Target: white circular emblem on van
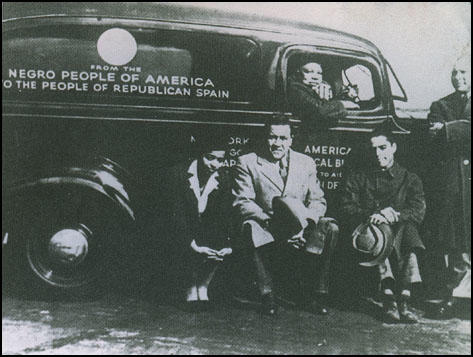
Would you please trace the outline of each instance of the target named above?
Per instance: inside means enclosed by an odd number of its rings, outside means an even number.
[[[100,56],[103,60],[109,64],[118,66],[126,64],[132,60],[136,54],[137,50],[137,44],[135,39],[131,33],[123,29],[117,28],[113,28],[102,33],[97,42],[97,49]]]

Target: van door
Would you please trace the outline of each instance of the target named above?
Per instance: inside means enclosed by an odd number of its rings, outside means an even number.
[[[338,201],[336,197],[338,189],[342,181],[347,165],[357,165],[362,160],[366,161],[366,157],[355,155],[364,152],[365,147],[369,142],[368,136],[374,127],[386,121],[391,117],[389,109],[390,93],[384,72],[384,67],[379,59],[367,53],[355,51],[308,45],[290,45],[280,51],[281,55],[279,62],[278,71],[280,82],[276,88],[280,88],[285,105],[284,111],[294,114],[294,120],[300,127],[294,142],[295,149],[312,157],[317,164],[319,178],[328,200],[329,215],[336,215]],[[318,63],[322,69],[323,81],[329,84],[333,93],[333,100],[347,100],[345,89],[351,87],[357,90],[357,98],[351,100],[356,103],[357,108],[347,110],[347,115],[326,125],[315,123],[306,124],[307,118],[298,116],[298,108],[289,101],[294,99],[288,95],[288,82],[297,81],[300,67],[310,62]],[[311,121],[318,118],[311,117]]]

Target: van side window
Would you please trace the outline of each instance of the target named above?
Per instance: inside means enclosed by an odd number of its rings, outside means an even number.
[[[307,98],[313,96],[314,102],[319,101],[320,105],[327,104],[321,112],[327,111],[328,115],[337,115],[337,108],[336,101],[352,101],[355,105],[348,110],[352,113],[360,112],[374,112],[381,109],[381,87],[379,73],[375,65],[361,56],[350,55],[331,53],[333,54],[312,53],[293,49],[287,56],[287,67],[282,69],[287,75],[285,86],[286,97],[289,110],[299,117],[310,112],[305,108],[299,108],[304,103],[310,103],[310,100],[297,100],[291,92],[295,83],[299,92],[304,94]],[[331,101],[333,104],[330,109]]]
[[[375,96],[372,77],[371,72],[365,65],[361,64],[356,64],[342,71],[342,75],[343,85],[346,87],[353,86],[358,90],[357,94],[360,102],[369,102],[373,100]]]

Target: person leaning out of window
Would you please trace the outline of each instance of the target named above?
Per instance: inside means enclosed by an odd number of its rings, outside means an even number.
[[[348,86],[345,88],[344,95],[347,99],[337,99],[341,96],[334,92],[331,85],[324,80],[324,75],[322,65],[316,62],[308,62],[297,68],[299,69],[288,78],[288,100],[291,111],[295,114],[306,124],[318,127],[323,127],[347,116],[347,109],[360,109],[359,105],[355,102],[358,97],[358,93],[357,88]]]

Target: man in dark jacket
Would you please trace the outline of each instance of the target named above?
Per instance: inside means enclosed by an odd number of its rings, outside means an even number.
[[[208,302],[208,287],[219,263],[232,253],[230,245],[230,217],[232,199],[230,186],[231,182],[227,172],[222,168],[225,157],[225,151],[223,147],[206,149],[198,158],[190,162],[184,162],[170,169],[167,174],[166,195],[166,209],[168,213],[168,247],[171,258],[169,275],[174,278],[174,286],[178,289],[178,294],[185,293],[186,302]]]
[[[433,103],[428,117],[438,150],[435,151],[441,154],[433,174],[439,179],[437,183],[438,192],[434,198],[436,202],[435,229],[436,237],[447,256],[449,275],[443,291],[443,303],[439,306],[438,317],[451,317],[453,302],[453,292],[471,267],[471,169],[470,165],[471,145],[471,57],[459,59],[452,70],[452,82],[455,92]]]
[[[371,135],[371,146],[376,156],[376,165],[372,168],[367,168],[359,172],[355,172],[348,176],[342,191],[342,223],[347,230],[351,232],[362,223],[368,222],[377,226],[384,224],[389,225],[393,231],[394,248],[388,259],[378,265],[379,274],[383,296],[383,305],[385,317],[388,321],[416,322],[417,318],[413,312],[409,311],[407,303],[410,296],[411,284],[421,281],[417,260],[416,250],[425,249],[418,232],[418,226],[423,220],[426,208],[422,183],[416,174],[409,172],[394,160],[394,156],[397,146],[389,129],[381,127]]]
[[[346,109],[355,109],[360,107],[351,100],[336,100],[337,96],[333,93],[331,85],[323,80],[323,72],[322,67],[319,63],[313,62],[308,62],[299,68],[288,80],[288,99],[291,109],[305,124],[320,127],[328,126],[331,123],[336,123],[336,120],[343,118],[347,115]],[[350,88],[348,95],[349,98],[356,98],[357,94],[355,88]]]

